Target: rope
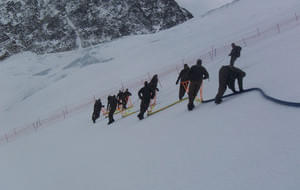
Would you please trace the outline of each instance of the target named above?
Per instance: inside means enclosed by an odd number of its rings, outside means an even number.
[[[242,94],[248,92],[255,91],[260,92],[261,95],[266,99],[274,103],[286,106],[293,107],[300,107],[300,103],[298,102],[293,102],[282,100],[272,97],[268,95],[260,88],[249,88],[251,89],[247,89],[242,92],[234,93],[223,96],[222,98],[226,98],[228,97],[237,95]],[[214,97],[213,99],[205,100],[204,99],[203,103],[207,103],[212,102],[216,99]]]

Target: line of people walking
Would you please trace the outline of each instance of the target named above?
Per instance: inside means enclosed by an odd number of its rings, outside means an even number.
[[[184,68],[180,72],[176,82],[177,85],[180,80],[179,95],[179,100],[181,100],[187,92],[189,99],[188,110],[193,110],[195,97],[196,97],[200,89],[200,101],[203,101],[202,92],[201,93],[203,80],[209,79],[209,75],[206,69],[202,65],[202,60],[198,59],[196,64],[190,68],[187,64],[184,64]],[[219,71],[219,86],[217,94],[215,98],[215,103],[219,105],[222,101],[222,98],[225,92],[227,87],[232,90],[233,93],[238,93],[235,89],[235,81],[238,80],[239,90],[241,92],[243,92],[243,79],[246,75],[246,73],[240,69],[234,66],[235,61],[240,56],[242,48],[234,43],[231,44],[232,49],[229,55],[230,57],[230,64],[226,66],[222,66]]]
[[[130,96],[132,96],[132,95],[127,88],[124,92],[121,90],[119,91],[117,95],[109,95],[107,99],[107,106],[105,110],[104,107],[106,107],[102,104],[101,99],[99,99],[95,100],[94,106],[94,110],[92,115],[92,119],[93,123],[96,123],[96,121],[100,116],[101,110],[103,113],[108,115],[109,122],[107,123],[110,124],[114,122],[115,121],[113,117],[114,114],[117,109],[121,111],[123,111],[127,109],[127,105],[130,100]]]
[[[187,93],[189,102],[188,101],[187,107],[189,111],[193,110],[195,106],[194,103],[195,99],[200,90],[200,101],[203,101],[202,92],[202,88],[203,80],[209,80],[209,74],[205,67],[202,64],[202,60],[198,59],[195,64],[191,68],[186,64],[184,64],[184,68],[180,71],[178,78],[177,76],[176,85],[180,82],[179,91],[179,100],[183,100],[184,95]],[[234,66],[235,61],[240,55],[242,48],[233,43],[231,43],[232,49],[229,55],[230,57],[230,65],[222,66],[219,71],[219,86],[217,94],[215,98],[215,103],[219,105],[222,101],[222,98],[227,88],[231,89],[233,93],[238,93],[235,89],[235,81],[238,80],[239,90],[241,92],[243,92],[243,79],[246,75],[246,73],[240,69]],[[159,92],[158,85],[159,80],[156,73],[149,82],[145,80],[144,85],[138,92],[138,96],[141,101],[140,106],[140,111],[137,116],[140,120],[144,119],[144,115],[147,110],[149,111],[149,106],[151,112],[151,107],[156,104],[156,100],[157,92]],[[117,95],[112,95],[108,96],[107,105],[107,109],[109,121],[108,124],[115,122],[113,116],[117,108],[120,110],[126,110],[129,98],[132,94],[127,89],[124,92],[120,90]],[[94,107],[94,111],[92,117],[94,124],[99,117],[101,110],[105,108],[100,99],[95,101]]]

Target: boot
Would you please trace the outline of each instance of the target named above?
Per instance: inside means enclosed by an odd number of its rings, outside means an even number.
[[[115,121],[114,119],[113,119],[109,121],[108,124],[109,125]]]
[[[194,108],[195,107],[193,103],[189,103],[188,106],[187,106],[189,111],[192,111]]]
[[[140,120],[144,119],[144,116],[142,114],[138,114],[138,116],[137,116],[139,119]]]
[[[222,101],[222,99],[218,98],[216,98],[215,101],[216,104],[220,104]]]

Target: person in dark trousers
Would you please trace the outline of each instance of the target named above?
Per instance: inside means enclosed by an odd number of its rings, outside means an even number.
[[[151,87],[149,85],[147,81],[144,82],[144,87],[143,87],[138,91],[138,95],[141,100],[140,109],[140,114],[139,112],[138,117],[140,120],[144,119],[144,114],[147,110],[150,104],[151,96],[152,98],[154,93]]]
[[[222,98],[226,90],[227,86],[233,91],[231,92],[237,93],[237,91],[235,89],[235,81],[237,78],[239,87],[239,89],[241,93],[244,89],[243,88],[243,79],[246,75],[246,73],[240,69],[232,66],[222,66],[220,70],[219,71],[219,87],[218,92],[215,98],[215,102],[216,104],[220,104],[222,102]]]
[[[109,116],[108,114],[109,120],[108,124],[110,124],[114,122],[115,121],[113,117],[114,113],[116,110],[118,103],[118,101],[115,95],[111,96],[108,96],[107,110],[109,111]]]
[[[125,109],[127,109],[127,105],[129,98],[132,94],[130,93],[128,89],[127,88],[123,94],[123,100],[122,101],[124,110]]]
[[[124,94],[120,89],[117,95],[118,104],[118,108],[120,108],[121,105],[123,105]]]
[[[105,106],[103,105],[102,104],[101,99],[97,99],[94,104],[94,110],[92,116],[93,123],[97,122],[96,121],[100,116],[101,109]]]
[[[193,110],[194,106],[194,100],[197,95],[202,83],[203,79],[208,79],[209,77],[209,75],[207,71],[202,65],[202,60],[200,59],[198,59],[196,65],[193,65],[190,70],[189,73],[190,84],[189,89],[188,95],[189,97],[188,110]]]
[[[184,64],[184,69],[180,72],[176,82],[176,86],[180,80],[179,95],[179,100],[182,100],[183,96],[184,96],[186,91],[189,84],[189,73],[190,69],[188,65],[186,64]]]
[[[234,66],[234,63],[239,56],[240,58],[240,53],[242,49],[240,46],[238,46],[234,43],[231,44],[232,48],[232,49],[229,55],[231,57],[230,62],[230,66]]]
[[[149,86],[154,93],[152,95],[151,99],[154,99],[156,95],[156,90],[158,93],[159,89],[157,88],[158,82],[158,76],[156,73],[152,78],[150,82],[149,81]]]

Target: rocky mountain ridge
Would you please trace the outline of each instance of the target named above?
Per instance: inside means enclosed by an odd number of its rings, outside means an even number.
[[[67,51],[82,47],[87,47],[116,39],[123,36],[152,33],[173,27],[174,26],[180,24],[193,17],[191,13],[181,7],[173,0],[71,0],[4,0],[0,5],[0,47],[6,56],[23,51],[31,51],[40,54]]]

